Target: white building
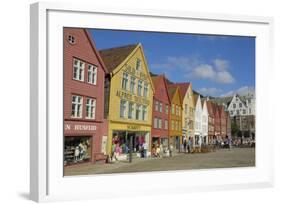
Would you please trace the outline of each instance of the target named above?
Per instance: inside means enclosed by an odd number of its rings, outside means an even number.
[[[202,119],[201,121],[202,131],[202,141],[204,144],[208,144],[208,115],[207,102],[206,100],[202,100],[202,111],[201,115]]]
[[[200,95],[194,93],[194,97],[195,111],[195,127],[194,136],[195,136],[193,144],[195,145],[193,146],[197,146],[199,145],[200,137],[202,141],[202,108],[201,99]]]
[[[242,99],[239,95],[235,94],[232,98],[232,99],[227,108],[227,109],[229,112],[231,117],[238,116],[244,116],[249,115],[249,109],[246,103]],[[251,110],[250,110],[251,112],[253,111]]]

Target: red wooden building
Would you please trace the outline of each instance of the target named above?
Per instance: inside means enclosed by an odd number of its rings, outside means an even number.
[[[167,83],[164,75],[160,75],[158,76],[153,76],[151,77],[154,85],[155,91],[153,98],[152,120],[152,128],[151,132],[152,140],[152,144],[158,143],[157,144],[161,143],[165,146],[168,146],[169,126],[169,120],[170,106],[171,104],[169,96],[168,91]]]
[[[214,103],[213,105],[214,115],[214,129],[215,135],[217,139],[221,138],[221,131],[220,120],[219,107],[218,105]]]
[[[63,43],[64,41],[64,161],[65,165],[75,164],[83,162],[93,162],[105,158],[104,153],[105,153],[107,136],[107,123],[104,117],[104,81],[107,70],[97,50],[89,32],[85,29],[68,28],[64,28]]]

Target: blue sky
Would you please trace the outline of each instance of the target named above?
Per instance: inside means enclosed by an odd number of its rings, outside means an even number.
[[[218,36],[190,34],[163,33],[155,32],[122,31],[112,30],[100,30],[92,29],[91,32],[93,39],[98,49],[102,49],[138,43],[142,44],[148,65],[151,72],[158,74],[164,73],[168,79],[174,82],[192,82],[193,89],[204,95],[219,96],[226,96],[235,93],[243,94],[254,92],[255,86],[255,37],[225,36]]]

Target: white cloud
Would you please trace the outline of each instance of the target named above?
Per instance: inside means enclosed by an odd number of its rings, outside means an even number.
[[[221,95],[223,97],[227,96],[231,96],[235,94],[235,93],[240,95],[242,96],[249,95],[247,94],[252,95],[252,94],[255,95],[255,88],[252,86],[243,86],[241,87],[236,90],[232,90],[228,92]]]
[[[151,65],[152,68],[159,71],[163,73],[166,72],[170,74],[175,71],[179,70],[181,72],[186,73],[185,75],[189,80],[196,79],[201,79],[210,80],[222,84],[229,84],[235,82],[234,78],[229,71],[229,66],[230,64],[228,60],[218,58],[211,61],[212,63],[208,64],[204,63],[199,57],[198,55],[192,55],[190,56],[181,56],[177,57],[173,56],[169,56],[163,63],[155,63]]]
[[[202,94],[208,96],[217,96],[220,92],[221,94],[222,90],[217,88],[207,88],[203,87],[205,88],[200,88],[198,91]]]
[[[187,77],[191,78],[200,79],[208,79],[214,82],[216,82],[222,84],[228,84],[236,82],[234,78],[228,70],[229,66],[229,62],[225,60],[220,59],[216,59],[212,62],[214,62],[214,65],[210,64],[201,64],[194,68],[191,72],[187,74]]]

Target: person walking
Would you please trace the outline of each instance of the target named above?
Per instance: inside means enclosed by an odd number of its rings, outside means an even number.
[[[144,158],[148,157],[147,156],[147,145],[146,141],[144,141],[142,147],[143,145]]]
[[[188,153],[190,153],[191,155],[192,141],[191,137],[189,137],[188,141],[187,150],[188,148]]]
[[[184,151],[186,154],[187,148],[187,141],[186,137],[184,137],[183,142]]]

